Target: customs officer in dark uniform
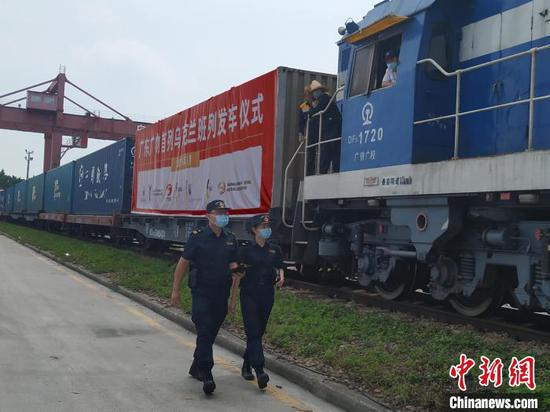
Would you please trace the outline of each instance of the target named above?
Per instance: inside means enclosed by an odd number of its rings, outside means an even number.
[[[237,252],[238,244],[234,235],[225,228],[229,220],[228,209],[222,200],[215,200],[207,204],[206,208],[208,223],[206,227],[193,231],[187,243],[175,270],[171,302],[175,307],[180,305],[180,286],[186,270],[190,262],[189,281],[192,297],[192,320],[195,326],[197,334],[194,360],[189,371],[191,376],[203,382],[203,389],[206,394],[210,394],[214,391],[216,386],[211,372],[214,364],[212,347],[218,332],[226,316],[228,309],[228,299],[232,282],[232,270],[237,270]]]
[[[264,356],[262,344],[262,339],[274,302],[274,284],[281,287],[284,282],[283,259],[281,249],[267,240],[271,237],[270,219],[268,215],[259,215],[252,218],[247,222],[247,226],[254,238],[251,243],[239,249],[239,262],[246,267],[246,275],[241,279],[240,299],[243,321],[247,338],[247,343],[242,370],[242,376],[247,380],[253,380],[252,368],[256,373],[258,386],[262,389],[266,387],[270,377],[264,370]]]

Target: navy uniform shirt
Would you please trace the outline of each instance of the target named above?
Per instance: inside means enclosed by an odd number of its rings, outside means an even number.
[[[241,282],[242,289],[248,289],[260,286],[273,286],[276,275],[275,269],[283,268],[283,258],[281,250],[279,246],[266,242],[262,248],[256,241],[240,248],[239,253],[239,261],[247,266],[246,271],[246,275]]]
[[[335,102],[333,100],[326,112],[323,114],[322,129],[322,136],[323,141],[341,137],[341,128],[342,120],[340,112]],[[317,100],[317,105],[312,108],[309,112],[310,119],[310,130],[314,129],[316,133],[318,133],[319,121],[319,116],[312,117],[316,114],[324,110],[328,105],[332,97],[327,93],[323,93]],[[318,140],[318,135],[313,137],[310,143],[317,142]]]
[[[192,262],[193,267],[198,268],[197,286],[225,286],[231,284],[232,276],[229,268],[229,264],[237,261],[237,257],[238,243],[235,237],[230,231],[223,229],[219,237],[214,233],[208,225],[207,227],[193,231],[186,244],[183,252],[182,257],[188,261]]]

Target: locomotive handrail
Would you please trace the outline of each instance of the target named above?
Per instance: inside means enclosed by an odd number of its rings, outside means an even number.
[[[290,167],[293,163],[300,152],[305,141],[301,141],[297,149],[289,161],[285,169],[284,173],[283,190],[282,213],[282,222],[285,227],[289,228],[293,228],[295,224],[289,224],[286,220],[286,209],[287,187],[287,178]]]
[[[313,146],[309,145],[308,146],[309,134],[310,118],[308,117],[306,124],[305,135],[305,139],[306,145],[304,151],[303,178],[303,182],[302,190],[304,190],[305,180],[306,175],[307,177],[308,153],[308,148]],[[302,197],[301,208],[301,224],[305,231],[316,231],[320,229],[316,227],[309,227],[305,222],[305,216],[306,210],[305,206],[306,202],[304,197]]]
[[[315,175],[320,174],[320,145],[341,140],[341,137],[325,141],[322,141],[322,126],[323,116],[330,107],[334,101],[336,96],[339,92],[344,90],[345,86],[341,86],[335,90],[328,103],[325,108],[312,116],[311,118],[315,117],[319,117],[318,140],[316,143],[306,146],[307,148],[317,146],[319,146],[319,148],[316,152]],[[309,135],[310,134],[306,135],[306,139],[309,139]],[[308,123],[309,125],[310,118],[308,118]],[[306,162],[307,160],[307,153],[306,155]]]
[[[322,141],[322,120],[325,113],[333,103],[337,94],[344,90],[345,86],[341,86],[335,90],[325,108],[307,119],[306,126],[306,143],[304,159],[304,179],[307,174],[308,153],[307,153],[309,148],[319,146],[316,151],[315,175],[320,175],[320,157],[321,145],[324,144],[342,140],[341,137],[324,141]],[[319,116],[318,139],[317,143],[309,144],[309,126],[311,118]],[[307,231],[316,231],[320,229],[319,227],[310,227],[305,223],[306,205],[305,199],[302,199],[302,206],[301,221],[303,228]]]
[[[454,150],[453,159],[458,159],[459,146],[460,140],[460,118],[468,115],[529,103],[528,145],[527,151],[533,150],[533,138],[534,106],[535,102],[550,99],[550,94],[536,97],[535,94],[536,69],[536,60],[538,52],[550,49],[550,44],[545,46],[532,48],[528,50],[480,64],[451,72],[448,72],[444,69],[434,60],[430,58],[423,59],[418,61],[416,65],[426,64],[430,64],[438,70],[443,75],[448,78],[456,77],[456,87],[455,110],[454,114],[421,120],[413,123],[415,125],[425,124],[455,118]],[[529,91],[529,98],[518,100],[511,102],[498,105],[489,106],[478,109],[460,112],[461,100],[461,82],[463,74],[506,61],[519,58],[527,55],[531,56],[530,86]]]

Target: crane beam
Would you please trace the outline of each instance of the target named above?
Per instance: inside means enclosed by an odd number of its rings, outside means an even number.
[[[62,147],[75,147],[73,146],[63,146],[62,140],[63,136],[80,137],[80,142],[84,142],[82,147],[86,147],[87,139],[112,140],[120,140],[127,137],[135,137],[138,127],[147,124],[135,122],[67,79],[64,73],[59,73],[55,79],[14,91],[0,96],[1,99],[27,90],[27,108],[15,107],[9,105],[25,99],[21,98],[0,105],[0,129],[39,133],[44,134],[44,172],[60,165]],[[75,101],[65,96],[65,87],[67,83],[123,118],[121,119],[103,118],[91,113]],[[85,111],[84,115],[64,113],[64,99],[69,101]],[[50,83],[47,89],[43,92],[30,91],[30,89],[43,85]],[[38,98],[38,103],[33,103],[32,97]],[[42,98],[48,99],[47,103],[40,102]]]

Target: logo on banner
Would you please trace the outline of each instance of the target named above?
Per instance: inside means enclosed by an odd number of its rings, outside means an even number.
[[[173,188],[172,184],[167,184],[165,188],[165,196],[167,197],[171,197],[173,192]]]
[[[223,195],[226,191],[227,187],[225,182],[222,181],[218,183],[218,191],[220,195]]]

